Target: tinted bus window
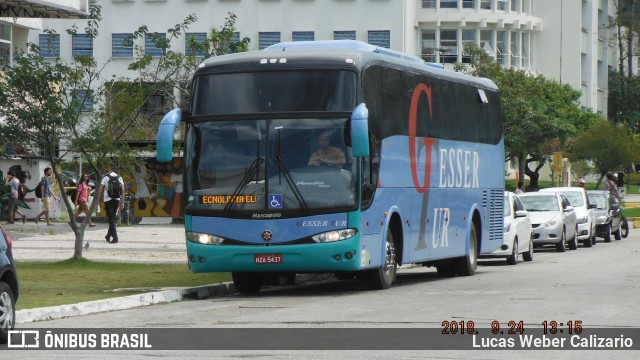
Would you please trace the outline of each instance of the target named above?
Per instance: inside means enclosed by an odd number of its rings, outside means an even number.
[[[355,96],[356,76],[354,72],[333,70],[310,70],[306,71],[287,71],[211,74],[202,75],[197,77],[194,86],[193,115],[212,115],[278,112],[325,111],[351,111],[355,105]]]

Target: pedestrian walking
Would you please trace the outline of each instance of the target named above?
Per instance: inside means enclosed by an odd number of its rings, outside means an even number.
[[[122,210],[124,205],[124,181],[118,174],[114,172],[112,166],[108,165],[106,168],[106,175],[102,178],[98,193],[105,205],[105,210],[109,224],[109,229],[104,239],[109,243],[117,243],[119,241],[116,228],[116,218],[118,209]]]
[[[26,220],[26,215],[18,210],[19,192],[20,182],[13,170],[9,170],[5,181],[5,185],[9,187],[11,191],[11,194],[8,200],[7,211],[9,215],[9,220],[6,224],[14,224],[14,212],[22,216],[23,224]]]
[[[50,220],[49,213],[51,209],[52,203],[51,199],[58,200],[52,190],[50,178],[53,173],[51,168],[48,167],[44,169],[44,175],[39,183],[41,198],[43,209],[39,214],[35,216],[34,221],[37,225],[41,216],[45,214],[46,224],[52,226],[53,224]]]
[[[83,212],[89,217],[89,226],[94,227],[95,225],[92,221],[91,214],[89,211],[88,200],[90,188],[89,181],[89,176],[87,173],[83,174],[77,187],[76,194],[75,202],[78,206],[77,210],[74,216],[77,223],[79,215]]]
[[[517,187],[515,191],[515,194],[521,194],[525,193],[525,183],[521,181],[520,180],[517,184]]]

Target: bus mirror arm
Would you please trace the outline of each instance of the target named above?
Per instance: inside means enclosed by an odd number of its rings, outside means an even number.
[[[165,115],[160,124],[158,131],[156,149],[157,147],[157,160],[160,162],[171,162],[173,158],[173,142],[175,130],[180,121],[183,121],[183,110],[176,108]]]
[[[368,124],[368,110],[365,104],[361,102],[353,111],[351,115],[351,131],[352,151],[353,157],[365,157],[369,156],[369,147]]]

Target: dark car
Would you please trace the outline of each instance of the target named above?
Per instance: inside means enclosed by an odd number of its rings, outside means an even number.
[[[604,238],[605,242],[611,242],[611,234],[613,234],[616,240],[620,240],[622,236],[622,209],[620,208],[616,199],[611,197],[609,191],[587,190],[587,195],[591,204],[595,204],[594,215],[596,223],[596,236]]]
[[[2,225],[0,225],[0,315],[0,343],[6,343],[8,339],[8,331],[15,328],[15,308],[19,292],[17,275],[12,254],[12,245],[11,240]]]

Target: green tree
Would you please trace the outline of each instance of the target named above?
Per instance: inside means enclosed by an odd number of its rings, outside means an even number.
[[[210,38],[202,45],[205,55],[199,55],[195,52],[188,54],[172,51],[171,46],[188,27],[198,19],[192,14],[182,22],[167,30],[169,36],[165,38],[152,34],[155,45],[163,54],[158,58],[152,58],[139,49],[130,69],[139,72],[139,77],[135,80],[121,78],[104,82],[100,76],[109,63],[99,64],[90,56],[77,56],[69,62],[59,58],[47,59],[39,57],[39,47],[31,43],[29,53],[19,53],[12,64],[5,58],[3,65],[5,72],[0,83],[0,115],[6,119],[0,125],[0,133],[5,140],[36,146],[43,151],[53,168],[75,237],[74,258],[82,258],[84,231],[89,221],[88,217],[79,225],[74,218],[74,208],[64,190],[60,175],[56,169],[60,147],[66,147],[60,152],[61,157],[70,152],[81,154],[95,173],[101,178],[105,163],[116,157],[119,163],[134,159],[135,155],[128,146],[128,140],[135,136],[139,139],[149,139],[150,134],[154,134],[163,115],[155,109],[149,110],[152,99],[160,94],[167,99],[166,109],[179,105],[184,94],[179,91],[181,86],[185,88],[189,78],[198,64],[208,57],[240,50],[246,50],[249,39],[233,41],[232,36],[236,17],[232,13],[221,30],[212,30]],[[98,35],[101,7],[91,2],[90,9],[91,15],[84,31],[95,39]],[[135,32],[136,37],[149,35],[145,25]],[[93,112],[86,114],[84,107],[88,103],[93,104]],[[89,212],[94,211],[99,196],[95,196]],[[66,32],[74,35],[78,29],[74,26]]]
[[[585,160],[591,162],[597,170],[600,176],[596,188],[597,189],[606,173],[626,168],[640,149],[637,142],[634,137],[625,127],[612,124],[609,121],[601,120],[588,129],[581,132],[569,154],[569,160],[574,161]]]
[[[494,81],[500,90],[502,99],[504,116],[505,160],[517,158],[519,166],[519,178],[523,180],[525,175],[530,177],[530,188],[536,188],[540,170],[552,152],[563,147],[567,140],[579,130],[587,127],[599,116],[581,109],[579,105],[580,92],[566,84],[562,84],[539,75],[534,77],[521,70],[501,67],[483,50],[474,43],[466,43],[464,52],[472,56],[471,69],[467,69],[464,65],[458,63],[456,70],[465,71],[475,76],[485,77]],[[534,161],[538,163],[538,167],[533,170],[529,169],[529,163]]]

